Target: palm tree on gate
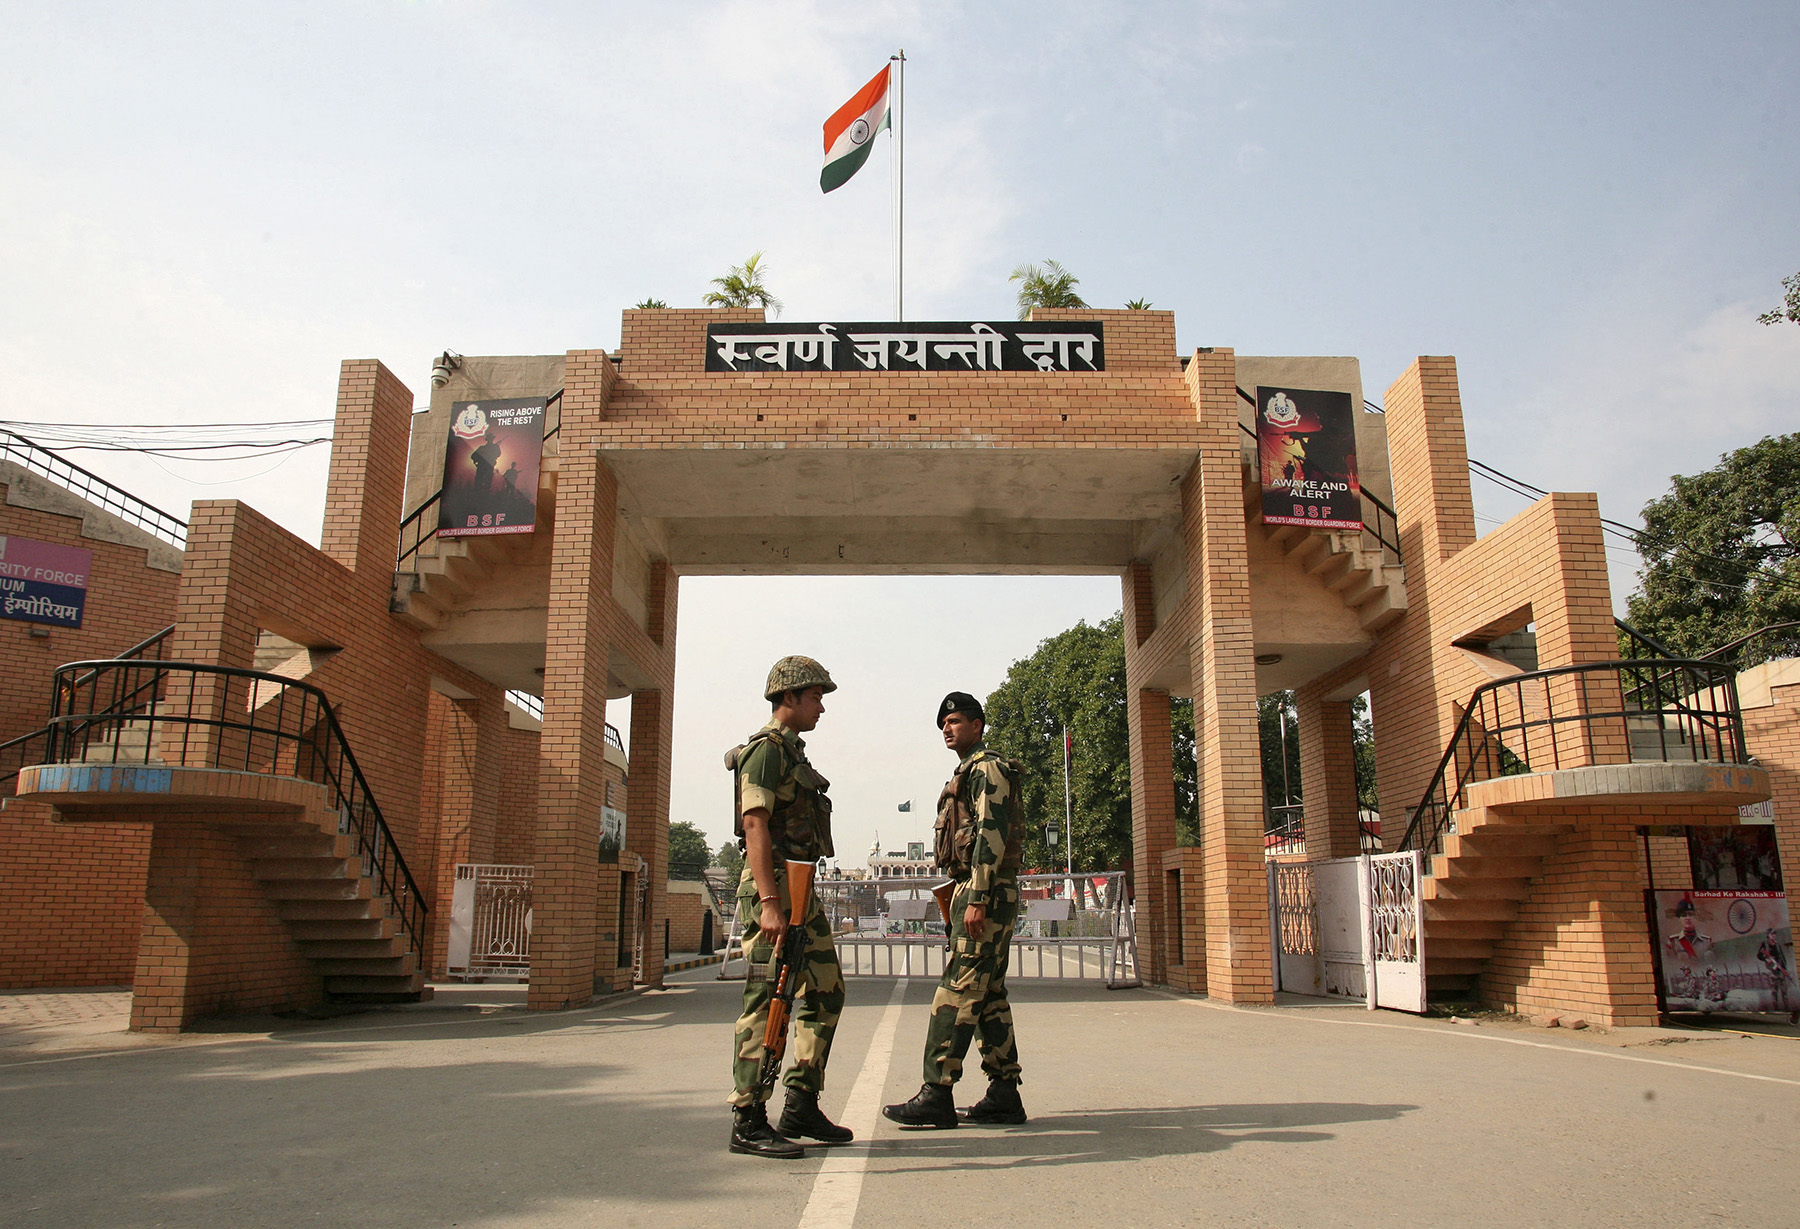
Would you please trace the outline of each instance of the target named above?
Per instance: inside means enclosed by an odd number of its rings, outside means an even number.
[[[1020,321],[1028,319],[1032,308],[1085,308],[1089,306],[1075,291],[1078,279],[1054,260],[1046,260],[1042,269],[1031,263],[1020,264],[1012,273],[1009,280],[1021,282],[1017,297]]]
[[[704,305],[728,308],[761,307],[772,310],[778,317],[782,309],[782,304],[765,285],[762,280],[764,270],[760,263],[763,253],[757,252],[745,261],[742,266],[734,266],[723,276],[711,280],[716,289],[705,294],[703,300]]]

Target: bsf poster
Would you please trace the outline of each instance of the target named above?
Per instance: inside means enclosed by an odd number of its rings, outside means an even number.
[[[1265,524],[1360,530],[1363,524],[1356,458],[1354,405],[1350,393],[1258,386],[1256,398],[1256,430]]]
[[[438,533],[442,538],[531,533],[535,528],[535,504],[542,453],[544,415],[547,403],[543,397],[454,403],[446,454]]]
[[[1667,1010],[1683,1012],[1788,1012],[1800,1008],[1800,984],[1796,981],[1792,933],[1785,894],[1766,891],[1673,890],[1655,890],[1655,926],[1660,978]]]

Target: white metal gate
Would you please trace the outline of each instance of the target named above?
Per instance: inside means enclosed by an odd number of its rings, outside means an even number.
[[[1013,939],[1007,976],[1012,979],[1102,980],[1110,989],[1140,986],[1134,908],[1123,871],[1093,873],[1020,875],[1022,897],[1020,917]],[[841,966],[846,976],[941,977],[947,957],[946,928],[931,890],[942,878],[818,879],[814,888],[830,920]],[[736,979],[745,976],[739,929],[734,915],[720,979]]]
[[[534,869],[532,865],[462,864],[456,865],[451,909],[447,971],[450,977],[464,979],[525,980],[529,978],[532,885]]]
[[[1279,991],[1363,999],[1368,1006],[1422,1012],[1426,1006],[1422,943],[1423,908],[1419,887],[1423,864],[1417,851],[1298,863],[1269,863],[1268,870],[1273,953]]]

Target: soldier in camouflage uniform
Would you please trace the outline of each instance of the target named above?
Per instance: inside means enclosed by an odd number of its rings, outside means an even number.
[[[790,655],[775,664],[764,689],[773,709],[770,722],[726,758],[736,775],[735,821],[746,859],[736,900],[747,969],[743,1011],[734,1034],[731,1152],[793,1159],[805,1154],[789,1137],[808,1137],[827,1144],[849,1143],[853,1132],[832,1123],[817,1106],[833,1036],[844,1002],[844,985],[827,917],[814,894],[804,916],[808,939],[792,1018],[791,1065],[785,1076],[786,1102],[778,1127],[770,1126],[758,1081],[769,1009],[775,988],[771,970],[791,915],[786,861],[813,862],[832,855],[828,783],[808,762],[800,734],[811,731],[824,711],[822,695],[837,688],[824,668],[812,659]]]
[[[937,861],[959,881],[950,906],[951,954],[933,1001],[924,1052],[924,1085],[910,1101],[884,1107],[884,1116],[907,1127],[954,1128],[960,1121],[951,1093],[972,1040],[979,1040],[982,1067],[990,1082],[982,1100],[960,1113],[960,1120],[972,1124],[1023,1124],[1026,1117],[1018,1091],[1021,1075],[1005,979],[1020,904],[1017,879],[1024,828],[1018,796],[1020,765],[990,753],[984,746],[985,719],[981,704],[969,693],[951,692],[940,705],[937,718],[947,747],[960,756],[957,770],[939,798]]]

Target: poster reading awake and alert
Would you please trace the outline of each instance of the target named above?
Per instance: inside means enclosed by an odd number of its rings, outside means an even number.
[[[1778,891],[1713,891],[1673,889],[1655,891],[1655,938],[1666,1007],[1669,1011],[1789,1012],[1800,1008],[1800,984],[1796,980],[1792,935],[1786,896]]]
[[[1256,428],[1263,499],[1263,520],[1266,524],[1307,526],[1324,529],[1360,529],[1363,523],[1356,460],[1354,405],[1350,393],[1258,386],[1256,398]]]
[[[438,534],[446,538],[533,532],[546,403],[544,397],[454,403],[446,455]]]

